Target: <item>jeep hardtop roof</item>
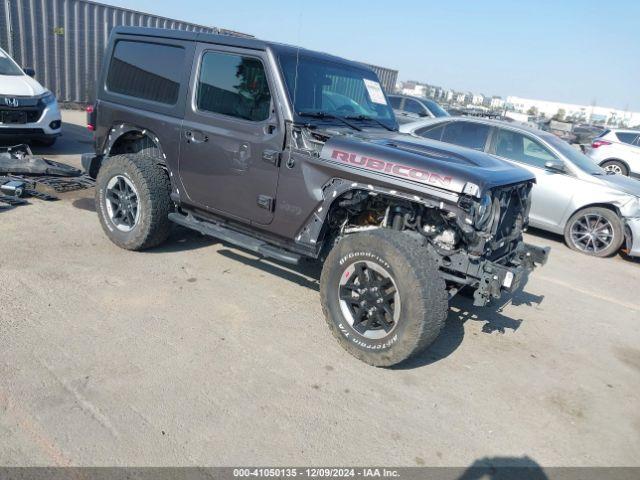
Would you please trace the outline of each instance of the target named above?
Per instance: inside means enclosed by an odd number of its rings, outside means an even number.
[[[297,53],[323,59],[327,61],[357,65],[366,70],[370,70],[369,67],[359,62],[353,61],[337,56],[322,52],[314,51],[291,45],[274,42],[270,42],[254,38],[250,38],[224,34],[215,34],[211,33],[158,28],[142,27],[117,26],[112,30],[112,35],[122,35],[151,37],[208,43],[234,47],[244,48],[262,51],[271,50],[277,53]]]

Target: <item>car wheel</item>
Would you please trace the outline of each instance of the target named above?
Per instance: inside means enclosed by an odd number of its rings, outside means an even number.
[[[57,137],[45,137],[41,138],[38,138],[35,142],[36,144],[41,146],[48,147],[52,146],[56,143],[57,139]]]
[[[625,164],[620,161],[616,160],[610,160],[602,163],[601,166],[605,171],[610,172],[621,175],[628,176],[629,172]]]
[[[397,364],[421,351],[436,339],[444,325],[448,309],[448,298],[443,280],[434,261],[430,258],[420,239],[416,239],[410,234],[381,229],[370,232],[354,234],[341,239],[330,252],[323,266],[320,285],[322,306],[328,326],[341,345],[353,356],[371,365],[385,367]]]
[[[595,257],[608,257],[618,252],[624,241],[623,225],[616,213],[608,209],[599,207],[593,207],[580,210],[572,216],[566,225],[564,234],[567,245],[572,249]]]
[[[166,241],[171,229],[171,223],[168,218],[172,205],[170,198],[170,182],[167,174],[155,158],[134,154],[127,154],[109,157],[103,162],[96,180],[96,206],[103,229],[112,242],[121,247],[130,250],[142,250],[156,246]]]

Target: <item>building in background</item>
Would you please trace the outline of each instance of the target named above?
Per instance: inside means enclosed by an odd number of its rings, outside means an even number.
[[[426,97],[427,93],[428,85],[427,85],[412,81],[402,82],[401,94],[419,97]]]
[[[621,110],[593,105],[589,106],[558,102],[523,98],[514,96],[507,96],[506,103],[507,108],[516,112],[528,114],[543,115],[548,118],[553,118],[580,123],[598,123],[613,126],[631,127],[640,125],[640,113]]]
[[[103,53],[111,30],[118,25],[163,28],[251,37],[250,35],[221,28],[205,26],[102,4],[87,0],[0,0],[0,46],[10,54],[21,66],[35,68],[36,79],[55,94],[60,102],[85,104],[92,102],[95,97],[95,86],[101,66]],[[367,65],[377,73],[386,91],[393,91],[398,75],[398,71],[372,65]]]

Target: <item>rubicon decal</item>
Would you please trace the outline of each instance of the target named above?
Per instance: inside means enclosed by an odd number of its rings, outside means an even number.
[[[336,160],[365,168],[369,170],[378,171],[401,177],[408,178],[423,183],[445,186],[451,185],[453,178],[450,176],[445,176],[424,170],[374,158],[334,149],[332,152],[331,157]]]

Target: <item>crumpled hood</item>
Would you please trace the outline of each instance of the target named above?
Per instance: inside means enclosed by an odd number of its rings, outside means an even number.
[[[638,180],[621,175],[616,175],[605,174],[593,176],[596,180],[608,187],[633,195],[640,197],[640,181]]]
[[[529,181],[535,181],[535,176],[526,170],[478,151],[426,139],[419,139],[411,135],[395,132],[360,132],[352,135],[334,135],[324,144],[320,156],[325,160],[350,164],[352,166],[455,192],[460,194],[468,182],[477,185],[479,190],[476,196],[481,196],[491,188]]]
[[[44,93],[45,89],[34,79],[26,75],[0,75],[0,96],[5,96],[28,97],[40,95]]]

